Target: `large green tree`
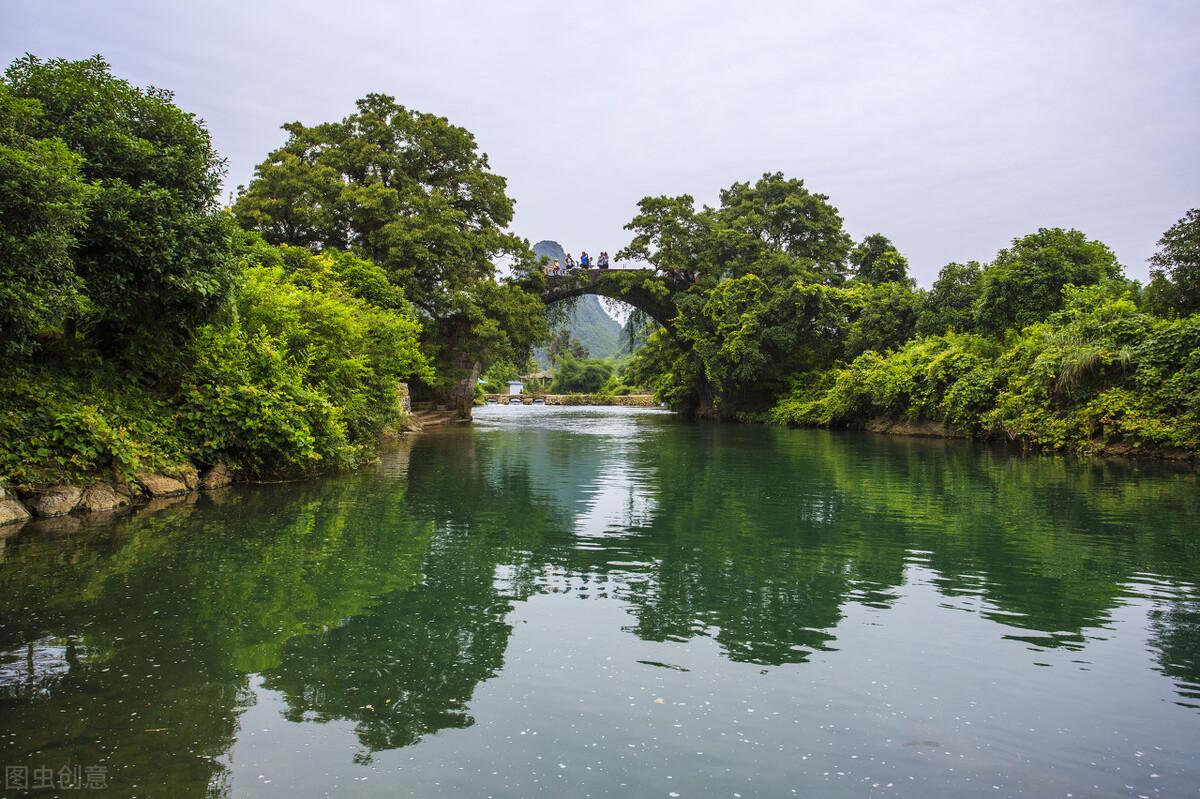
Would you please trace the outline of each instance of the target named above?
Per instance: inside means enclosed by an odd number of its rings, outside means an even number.
[[[105,352],[130,354],[142,359],[183,339],[221,304],[230,286],[234,269],[229,218],[215,203],[224,168],[201,121],[175,106],[171,92],[155,88],[142,89],[112,75],[109,65],[99,56],[80,61],[44,60],[28,54],[9,65],[4,79],[11,97],[37,101],[41,113],[26,116],[25,135],[38,139],[58,139],[81,157],[80,171],[90,189],[87,195],[88,223],[78,232],[73,257],[74,273],[81,279],[90,312],[81,320],[90,323],[93,339]]]
[[[843,229],[841,216],[824,195],[810,191],[801,180],[769,172],[754,182],[739,182],[720,192],[719,206],[697,209],[691,196],[645,198],[627,227],[635,236],[618,257],[647,261],[677,279],[675,303],[679,310],[672,333],[656,336],[630,372],[680,410],[725,416],[761,409],[798,372],[837,357],[847,321],[837,287],[844,283],[852,241]]]
[[[492,172],[472,133],[440,117],[407,109],[385,94],[370,94],[357,102],[357,111],[340,121],[309,126],[296,122],[285,125],[289,140],[256,168],[254,180],[242,190],[233,210],[242,226],[259,231],[269,242],[318,249],[350,249],[380,265],[421,313],[429,352],[437,358],[446,384],[477,376],[480,364],[501,359],[520,362],[530,345],[546,335],[539,299],[525,287],[497,281],[497,262],[508,260],[516,273],[533,281],[540,275],[526,242],[505,231],[514,214],[504,178]]]
[[[355,248],[384,267],[413,303],[434,317],[456,310],[454,293],[493,276],[495,258],[522,252],[524,243],[504,231],[514,215],[504,178],[491,172],[486,154],[478,152],[474,135],[444,118],[407,109],[385,94],[370,94],[357,102],[357,112],[337,122],[308,126],[295,122],[284,125],[289,140],[256,168],[255,177],[239,196],[233,211],[244,226],[261,231],[267,241],[316,248]]]
[[[1158,244],[1158,250],[1150,259],[1154,282],[1167,289],[1167,302],[1178,314],[1200,313],[1200,209],[1190,209],[1185,216],[1164,233]]]
[[[808,191],[802,179],[790,179],[777,172],[764,174],[758,181],[736,183],[720,193],[720,207],[713,212],[712,244],[719,276],[753,273],[766,277],[769,273],[795,272],[797,267],[826,283],[838,283],[845,277],[845,262],[852,242],[844,231],[841,216],[825,195]]]
[[[848,318],[844,343],[844,355],[848,360],[868,351],[884,352],[898,349],[914,335],[921,304],[921,297],[905,282],[887,282],[876,285],[856,285],[841,294],[841,304]]]
[[[907,260],[887,237],[879,233],[875,233],[868,236],[850,252],[849,261],[853,269],[853,275],[856,280],[871,284],[896,283],[910,283]]]
[[[38,126],[42,111],[38,101],[14,97],[6,85],[0,82],[0,272],[0,355],[28,354],[34,347],[34,336],[41,330],[58,326],[69,316],[79,316],[84,306],[82,283],[75,271],[72,257],[77,235],[85,225],[88,188],[80,174],[82,158],[57,138],[38,138],[29,133]]]
[[[660,270],[709,286],[727,278],[754,274],[769,279],[808,279],[835,285],[845,278],[845,261],[852,243],[842,228],[842,218],[824,195],[809,191],[802,180],[785,178],[781,173],[767,173],[754,183],[738,182],[720,192],[720,206],[697,209],[691,195],[644,197],[634,218],[624,227],[634,233],[631,243],[618,254],[617,258],[647,261]]]
[[[948,331],[967,332],[974,330],[976,322],[976,304],[979,299],[982,267],[976,260],[963,264],[952,262],[943,267],[930,290],[925,294],[924,305],[917,327],[918,332],[925,335],[939,335]]]
[[[982,272],[980,301],[977,306],[979,328],[997,334],[1011,327],[1019,328],[1043,320],[1064,306],[1063,288],[1067,285],[1085,286],[1121,279],[1121,267],[1112,251],[1104,243],[1088,239],[1080,230],[1056,228],[1041,228],[1037,232],[1015,239],[1009,248],[1001,250],[991,265]]]

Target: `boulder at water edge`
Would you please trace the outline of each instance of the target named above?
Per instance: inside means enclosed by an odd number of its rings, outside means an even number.
[[[200,479],[200,488],[207,490],[212,490],[230,485],[232,481],[232,475],[229,470],[224,464],[218,463],[206,471]]]
[[[109,511],[128,504],[130,499],[117,493],[110,485],[103,483],[97,483],[86,488],[75,510],[90,512],[96,512]]]
[[[63,516],[71,512],[78,504],[84,491],[80,486],[64,484],[49,487],[34,494],[27,500],[27,504],[35,515],[43,517]]]
[[[28,519],[31,515],[28,509],[17,499],[10,497],[0,499],[0,526],[6,526],[18,522],[22,522]]]
[[[187,493],[189,489],[183,480],[160,474],[141,472],[136,475],[137,482],[153,497],[163,497],[176,496]]]

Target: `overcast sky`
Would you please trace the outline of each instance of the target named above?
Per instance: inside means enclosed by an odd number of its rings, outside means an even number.
[[[1146,278],[1146,260],[1162,232],[1200,201],[1200,2],[753,2],[298,2],[216,2],[0,0],[0,55],[6,63],[26,51],[45,57],[104,55],[121,78],[175,90],[178,104],[204,118],[229,165],[228,187],[249,181],[254,165],[284,140],[280,123],[338,120],[367,92],[387,92],[409,107],[442,115],[472,131],[518,202],[514,230],[532,241],[557,238],[569,251],[615,252],[629,240],[623,227],[644,195],[686,193],[711,204],[722,186],[778,170],[831,197],[856,239],[879,230],[894,239],[924,286],[948,260],[989,259],[1012,238],[1044,226],[1076,227],[1112,246],[1132,277]]]

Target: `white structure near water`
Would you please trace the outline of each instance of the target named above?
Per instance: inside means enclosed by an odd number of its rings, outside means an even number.
[[[511,396],[519,396],[523,390],[523,382],[519,380],[511,380],[507,382],[508,388],[508,394]]]

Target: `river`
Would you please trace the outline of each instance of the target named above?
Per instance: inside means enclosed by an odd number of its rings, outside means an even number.
[[[78,795],[62,780],[78,780],[119,796],[776,797],[1194,797],[1200,795],[1200,496],[1196,473],[1159,465],[1029,456],[969,443],[750,426],[694,425],[655,410],[499,406],[481,409],[474,424],[409,437],[359,473],[292,484],[236,487],[120,518],[52,523],[3,541],[0,551],[0,762],[35,795]]]

